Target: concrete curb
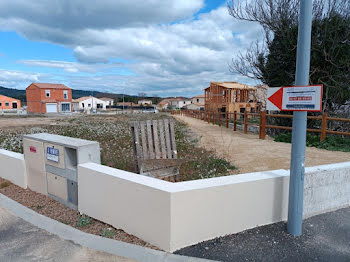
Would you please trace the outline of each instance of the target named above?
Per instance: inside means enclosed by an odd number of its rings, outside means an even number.
[[[32,210],[1,194],[0,195],[0,205],[8,210],[18,217],[32,224],[37,227],[56,235],[65,240],[71,241],[79,245],[99,251],[105,252],[127,258],[133,259],[142,262],[192,262],[196,261],[201,262],[209,262],[213,260],[208,260],[171,254],[166,252],[151,249],[119,241],[101,237],[99,236],[86,233],[47,217],[37,213]]]

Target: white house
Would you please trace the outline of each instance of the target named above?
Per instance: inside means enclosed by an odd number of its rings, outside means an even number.
[[[107,104],[108,106],[108,102],[95,97],[90,96],[88,97],[82,97],[77,99],[73,99],[72,101],[73,107],[73,111],[87,111],[93,109],[107,110],[106,109]]]
[[[139,100],[138,103],[140,105],[152,105],[152,101],[151,100],[143,99],[141,100]]]
[[[173,99],[170,99],[170,106],[173,108],[181,108],[192,103],[191,99],[183,98],[177,98]]]
[[[103,97],[98,99],[105,101],[107,104],[105,105],[109,106],[113,106],[114,104],[114,100],[111,98]]]

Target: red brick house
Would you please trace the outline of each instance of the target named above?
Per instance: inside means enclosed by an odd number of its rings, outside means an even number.
[[[27,105],[27,113],[41,113],[43,114],[48,113],[63,113],[72,111],[72,89],[62,84],[40,83],[33,83],[26,88]]]
[[[0,95],[0,110],[6,110],[19,109],[21,108],[21,104],[20,100],[19,100],[9,97],[2,95]]]

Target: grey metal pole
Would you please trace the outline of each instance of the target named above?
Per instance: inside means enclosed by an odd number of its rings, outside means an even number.
[[[302,232],[303,202],[305,163],[306,132],[307,122],[307,111],[302,111],[298,112],[296,110],[293,114],[292,145],[290,174],[289,195],[288,218],[287,229],[289,233],[296,236],[300,236]],[[298,86],[309,85],[310,54],[311,44],[312,16],[312,0],[300,0],[300,6],[297,53],[295,85]]]

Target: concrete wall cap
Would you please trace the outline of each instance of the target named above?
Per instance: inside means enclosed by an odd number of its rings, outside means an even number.
[[[4,149],[0,149],[0,154],[1,154],[11,157],[21,160],[24,160],[24,156],[23,154],[10,151]]]
[[[350,162],[340,162],[342,163],[329,164],[316,166],[310,167],[306,167],[305,169],[305,173],[310,173],[329,170],[336,169],[350,168]]]
[[[189,190],[194,190],[213,187],[222,186],[234,184],[257,181],[267,179],[272,179],[278,177],[282,177],[289,176],[289,171],[283,169],[270,171],[250,173],[244,174],[210,178],[197,180],[173,183],[166,181],[133,173],[97,164],[93,163],[87,163],[79,165],[80,168],[84,168],[91,169],[95,171],[126,180],[147,186],[170,193],[174,193]]]

